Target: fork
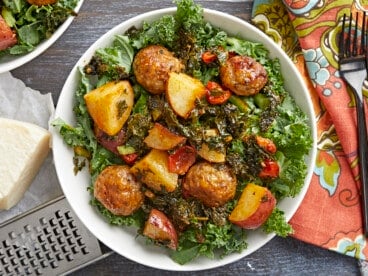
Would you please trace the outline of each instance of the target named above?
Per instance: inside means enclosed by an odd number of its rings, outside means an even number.
[[[364,235],[368,238],[368,153],[367,129],[365,120],[364,101],[362,89],[363,83],[367,76],[368,53],[367,44],[368,40],[368,36],[366,33],[366,12],[363,13],[362,27],[358,29],[359,16],[359,12],[356,12],[355,25],[353,23],[352,13],[348,19],[344,13],[339,44],[339,63],[340,75],[350,87],[353,93],[356,104],[357,122],[359,169],[360,173],[362,204],[363,226]],[[348,20],[348,26],[345,26]]]

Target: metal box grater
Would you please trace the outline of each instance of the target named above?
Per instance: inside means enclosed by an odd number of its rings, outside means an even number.
[[[0,275],[58,275],[68,273],[104,257],[112,252],[102,253],[99,241],[88,231],[74,213],[64,197],[63,196],[51,201],[0,225]]]

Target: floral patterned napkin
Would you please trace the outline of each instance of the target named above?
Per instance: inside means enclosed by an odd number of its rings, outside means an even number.
[[[362,10],[368,1],[322,0],[255,0],[253,5],[252,22],[278,43],[292,59],[307,83],[314,106],[318,130],[318,150],[316,164],[310,187],[300,207],[290,222],[295,230],[294,237],[309,243],[363,260],[367,260],[368,252],[367,241],[363,234],[359,192],[360,188],[359,171],[357,152],[356,117],[353,97],[340,77],[338,70],[338,36],[341,29],[342,18],[345,12],[349,17],[350,11]],[[368,96],[368,90],[364,88],[365,95]]]

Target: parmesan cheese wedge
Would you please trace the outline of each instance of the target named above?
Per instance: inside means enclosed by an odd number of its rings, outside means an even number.
[[[9,209],[17,204],[23,196],[32,181],[37,174],[41,166],[48,154],[50,149],[50,142],[51,136],[50,132],[45,129],[33,124],[10,119],[0,118],[0,209]]]

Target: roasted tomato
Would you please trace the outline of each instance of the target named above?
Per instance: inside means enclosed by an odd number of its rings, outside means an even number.
[[[213,62],[217,59],[217,55],[214,53],[210,51],[207,51],[201,54],[203,55],[201,57],[204,63],[208,64]]]
[[[279,175],[279,166],[277,162],[273,160],[269,159],[267,159],[262,162],[262,169],[259,175],[259,177],[264,178],[277,178]]]
[[[138,154],[136,153],[133,153],[129,154],[121,155],[121,156],[125,163],[129,165],[133,165],[136,161],[138,158]]]
[[[266,151],[272,154],[276,153],[277,149],[275,144],[274,143],[271,139],[265,138],[261,136],[256,136],[256,141],[258,145]]]
[[[173,173],[178,173],[176,174],[184,175],[195,162],[196,158],[196,151],[193,147],[186,145],[177,149],[173,154],[169,155],[169,171]]]
[[[226,102],[230,98],[231,94],[230,90],[225,89],[219,84],[217,82],[209,81],[206,86],[206,98],[209,103],[215,105],[220,105]]]
[[[0,50],[4,50],[16,44],[17,42],[17,37],[15,33],[13,31],[7,24],[5,20],[0,16]]]

